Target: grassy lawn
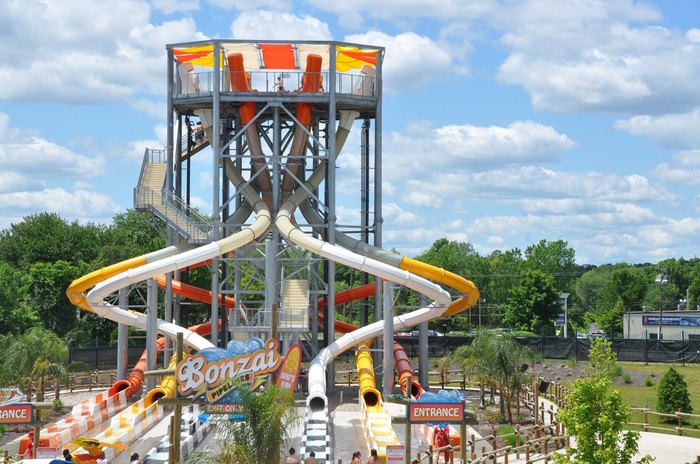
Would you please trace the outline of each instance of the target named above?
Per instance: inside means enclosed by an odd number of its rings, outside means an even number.
[[[647,407],[653,411],[657,411],[657,388],[663,374],[669,370],[670,365],[646,365],[621,363],[624,371],[628,373],[639,372],[644,373],[645,377],[653,374],[654,386],[638,386],[616,385],[612,387],[620,392],[625,403],[632,407]],[[673,368],[684,377],[687,383],[694,414],[700,413],[700,366],[683,366],[677,365]],[[649,414],[649,422],[652,426],[668,428],[670,433],[676,434],[674,428],[677,424],[675,419],[668,418],[674,422],[662,422],[661,417]],[[694,430],[685,434],[695,437],[700,437],[700,419],[684,419],[683,425],[685,429],[689,424]],[[644,422],[644,416],[642,412],[632,410],[632,422]],[[659,432],[659,430],[652,429],[651,431]]]

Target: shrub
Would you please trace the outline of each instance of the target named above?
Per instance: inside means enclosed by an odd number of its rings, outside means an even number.
[[[679,410],[686,413],[692,413],[692,408],[690,401],[687,384],[683,376],[678,373],[672,366],[663,376],[660,381],[657,393],[657,407],[660,412],[670,414]]]
[[[624,373],[623,375],[623,379],[625,384],[629,384],[632,383],[631,375],[628,373]]]
[[[60,399],[57,399],[53,400],[53,409],[58,411],[62,409],[64,405],[62,401]]]
[[[516,440],[514,432],[514,427],[510,425],[500,425],[497,430],[497,433],[507,445],[514,447],[516,444]],[[503,435],[508,435],[504,437]]]
[[[652,376],[647,376],[644,381],[646,387],[653,387],[655,384],[654,380]]]

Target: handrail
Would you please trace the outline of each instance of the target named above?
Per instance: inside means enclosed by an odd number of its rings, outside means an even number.
[[[211,232],[212,227],[210,222],[190,208],[186,212],[176,206],[176,202],[170,201],[161,194],[148,187],[142,187],[136,192],[135,197],[137,205],[142,205],[148,207],[152,207],[154,213],[190,238],[203,238]],[[169,213],[176,215],[176,221],[169,217]],[[157,207],[158,204],[165,205],[164,209]],[[196,220],[187,214],[192,213]]]
[[[305,74],[317,74],[299,70],[270,71],[266,70],[251,70],[246,72],[250,88],[262,92],[275,92],[286,96],[297,94],[297,90],[302,87],[302,80]],[[347,73],[336,73],[336,93],[354,97],[375,97],[377,77],[371,75]],[[178,72],[174,77],[175,81],[173,92],[175,97],[196,97],[212,94],[214,89],[213,71],[199,72],[191,72],[187,73],[192,82],[187,86]],[[224,68],[221,72],[220,85],[220,92],[231,92],[229,72]],[[328,81],[330,72],[323,70],[320,74],[321,80],[321,90],[316,94],[328,94],[328,86],[324,84]],[[304,93],[299,92],[298,95],[309,95],[308,91]]]
[[[182,212],[189,218],[193,218],[195,223],[209,224],[212,220],[206,217],[185,203],[183,199],[171,192],[164,189],[162,191],[164,202],[165,202]]]
[[[144,173],[145,175],[145,169],[148,164],[163,163],[167,162],[166,153],[164,149],[158,149],[146,148],[144,152],[140,173],[136,188],[136,192],[140,191],[143,183]]]

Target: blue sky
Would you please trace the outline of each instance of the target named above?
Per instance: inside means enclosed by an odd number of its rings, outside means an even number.
[[[68,220],[109,222],[114,214],[130,207],[144,149],[165,146],[165,44],[213,38],[347,41],[387,47],[384,68],[384,244],[413,257],[442,237],[472,243],[480,254],[517,247],[522,249],[542,239],[567,241],[576,251],[578,263],[655,262],[668,257],[695,258],[700,237],[700,85],[700,3],[693,0],[639,2],[628,0],[355,0],[351,2],[255,0],[3,0],[0,30],[5,55],[0,65],[0,229],[38,211],[55,211]],[[351,139],[338,164],[338,214],[340,223],[359,223],[358,144]],[[204,155],[195,162],[195,204],[207,210],[211,160]]]

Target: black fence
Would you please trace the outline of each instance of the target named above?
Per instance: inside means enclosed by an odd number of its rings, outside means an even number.
[[[700,340],[651,340],[613,339],[612,348],[621,362],[696,364],[700,363]],[[536,354],[545,359],[574,359],[578,361],[588,360],[588,356],[591,340],[587,339],[554,337],[515,337],[517,342],[529,348]],[[74,347],[70,349],[70,362],[83,361],[93,370],[115,369],[117,364],[117,346],[98,346],[79,348]],[[471,344],[473,337],[443,337],[429,337],[428,351],[429,357],[442,357],[452,354],[459,346]],[[418,337],[400,337],[396,339],[405,349],[409,357],[416,358],[420,355]],[[128,365],[132,367],[143,353],[145,347],[131,346],[128,349]],[[340,359],[354,360],[354,354],[351,350],[341,355]]]
[[[612,344],[612,349],[617,355],[619,361],[626,362],[661,363],[700,363],[700,340],[651,340],[613,339]],[[590,339],[554,337],[514,337],[518,343],[529,348],[535,353],[546,359],[575,359],[579,361],[588,360],[588,354],[591,343]],[[429,337],[429,357],[441,357],[451,354],[460,346],[470,344],[474,337]],[[419,356],[419,348],[418,337],[403,337],[396,339],[405,349],[409,357],[414,358]]]
[[[117,346],[93,346],[91,347],[71,347],[69,353],[69,362],[82,362],[86,364],[90,370],[105,370],[116,369],[117,363]],[[145,350],[145,346],[128,346],[128,366],[133,367],[137,362]]]

